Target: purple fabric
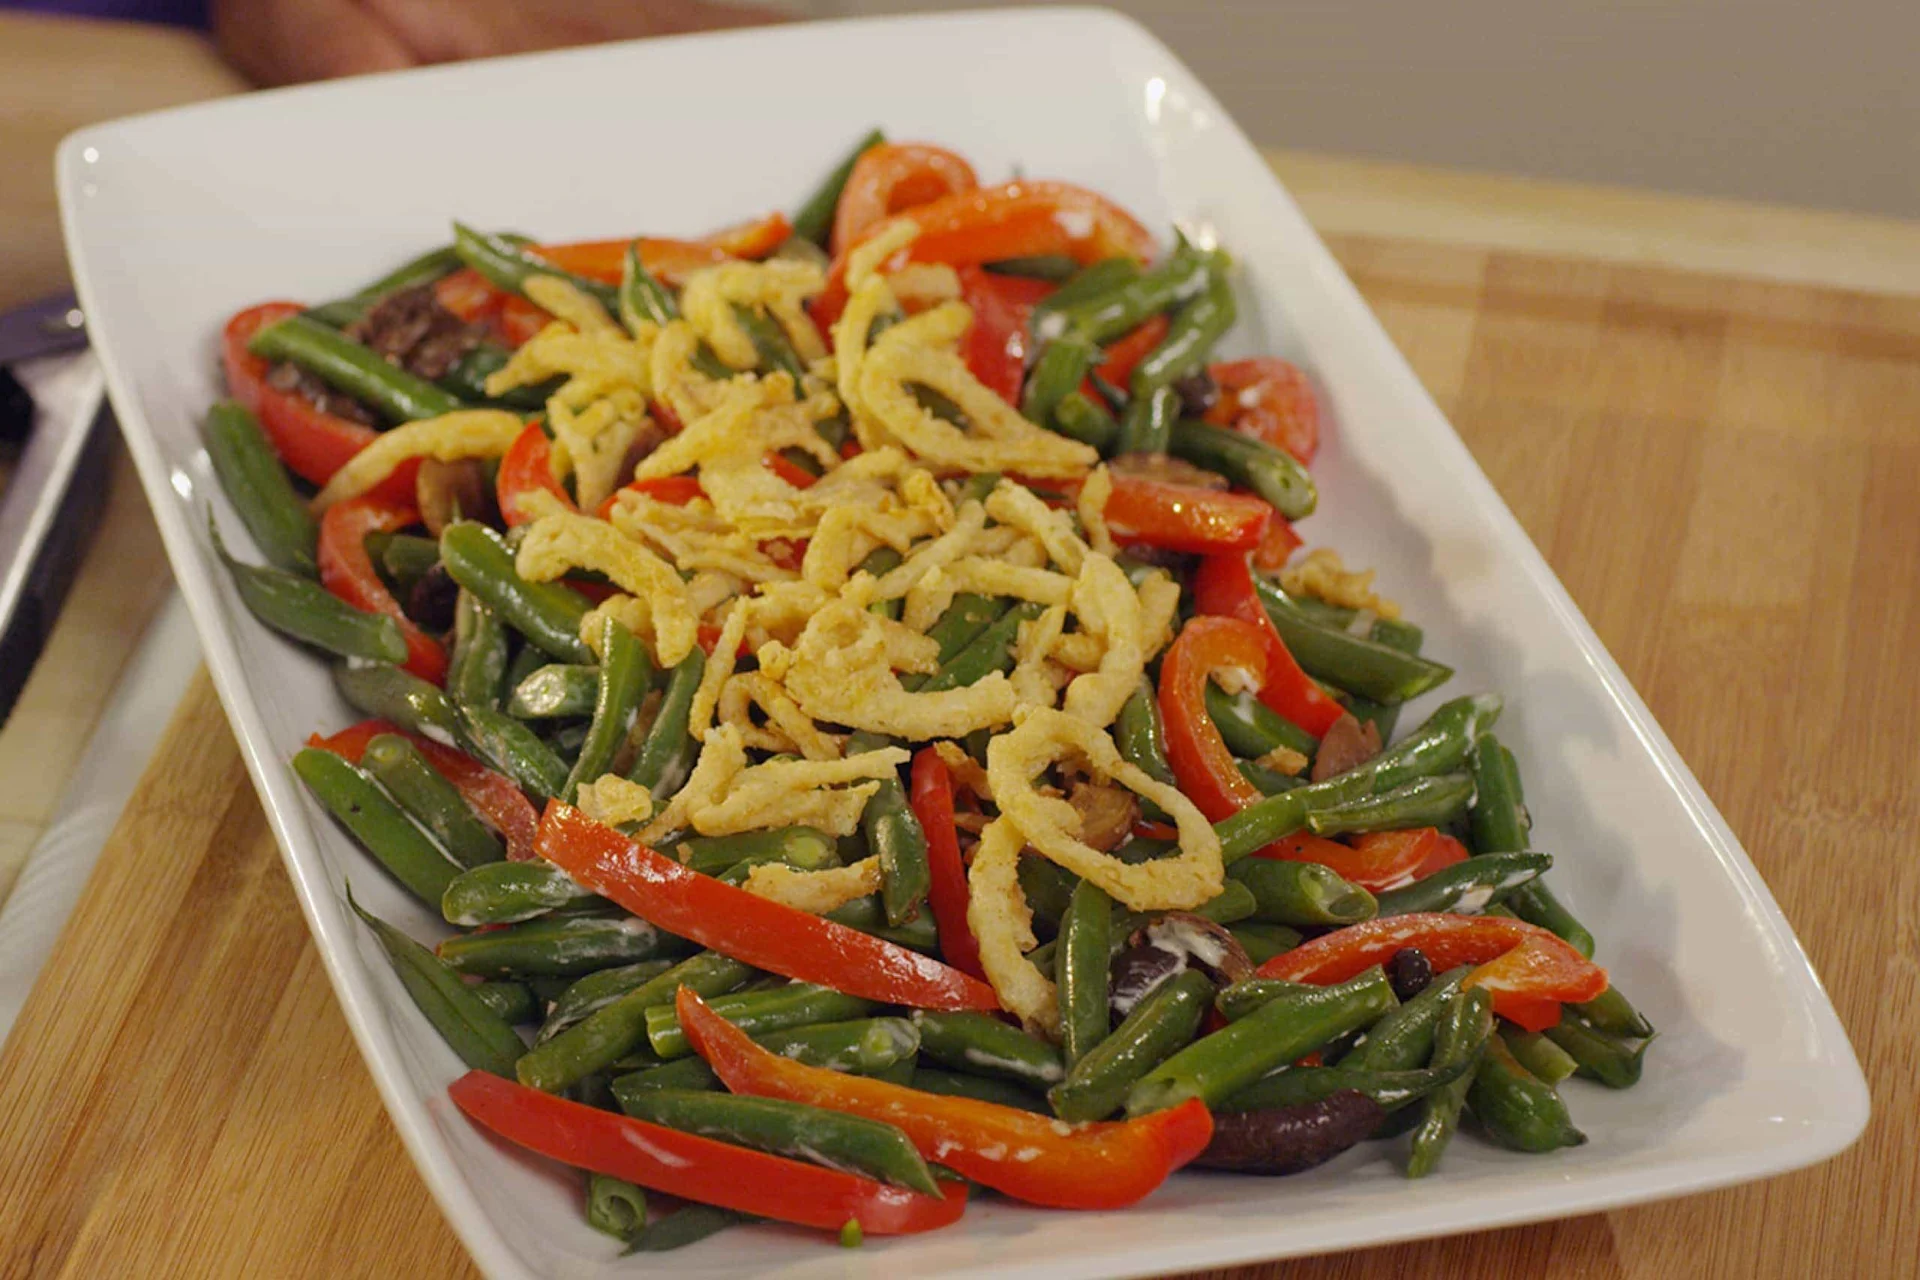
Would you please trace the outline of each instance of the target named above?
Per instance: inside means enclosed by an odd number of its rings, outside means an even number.
[[[205,29],[209,26],[208,0],[0,0],[0,9],[14,9],[81,17],[147,22]]]

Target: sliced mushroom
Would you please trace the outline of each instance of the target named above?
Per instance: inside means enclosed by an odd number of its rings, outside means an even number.
[[[1068,800],[1080,818],[1081,827],[1079,837],[1085,843],[1102,852],[1111,852],[1127,839],[1140,816],[1141,811],[1137,796],[1124,788],[1082,779],[1073,784]]]
[[[487,520],[493,510],[484,469],[478,459],[464,459],[448,462],[429,457],[421,460],[416,482],[416,501],[422,520],[431,535],[437,538],[446,526],[459,518]]]
[[[1203,972],[1219,986],[1227,986],[1251,975],[1256,967],[1244,949],[1226,928],[1204,917],[1187,912],[1167,912],[1136,929],[1125,948],[1111,961],[1109,981],[1109,1004],[1116,1021],[1125,1017],[1136,1005],[1163,982],[1189,967]]]
[[[1377,726],[1371,721],[1363,723],[1351,714],[1342,714],[1322,738],[1309,780],[1316,782],[1344,773],[1380,754],[1381,743]]]

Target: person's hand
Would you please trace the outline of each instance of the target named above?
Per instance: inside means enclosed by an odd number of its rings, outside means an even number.
[[[782,21],[786,15],[757,5],[705,0],[213,0],[213,31],[223,56],[261,85],[278,85],[435,63],[631,38]]]

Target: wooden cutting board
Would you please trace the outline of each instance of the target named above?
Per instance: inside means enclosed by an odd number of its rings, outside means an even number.
[[[1912,1274],[1920,1221],[1919,1111],[1910,1068],[1920,1024],[1920,302],[1562,259],[1350,237],[1334,245],[1378,313],[1749,848],[1828,983],[1873,1085],[1875,1118],[1860,1144],[1825,1166],[1755,1186],[1619,1212],[1293,1264],[1287,1275],[1768,1276]],[[0,1061],[0,1275],[444,1276],[473,1272],[393,1133],[336,1007],[223,717],[202,675],[181,707]]]

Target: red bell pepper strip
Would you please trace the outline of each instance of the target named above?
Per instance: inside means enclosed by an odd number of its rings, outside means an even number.
[[[784,213],[776,211],[763,217],[732,225],[703,237],[700,243],[717,248],[732,257],[751,260],[763,258],[772,253],[792,236],[792,224]],[[643,245],[642,254],[644,263],[646,250]]]
[[[784,481],[798,489],[810,488],[819,478],[779,452],[770,452],[763,457],[763,465]]]
[[[537,852],[569,872],[577,881],[658,927],[762,969],[880,1002],[938,1010],[997,1010],[998,1002],[991,987],[957,970],[888,942],[701,875],[556,801],[547,806],[536,839]]]
[[[600,518],[607,519],[616,505],[619,493],[631,491],[669,505],[684,506],[705,495],[699,479],[692,475],[676,475],[637,480],[629,483],[603,501],[597,512]]]
[[[1254,567],[1270,572],[1281,569],[1299,547],[1303,545],[1303,541],[1288,520],[1275,511],[1264,535],[1253,553],[1252,562]]]
[[[636,246],[643,265],[657,278],[678,289],[694,271],[729,260],[733,255],[726,249],[708,242],[648,237],[629,238],[535,246],[531,252],[567,272],[609,284],[618,284],[623,277],[625,258],[629,246]],[[741,233],[731,230],[721,234],[737,236]]]
[[[1256,856],[1279,860],[1312,862],[1329,867],[1346,880],[1374,892],[1403,885],[1425,873],[1421,869],[1440,852],[1441,835],[1434,827],[1369,833],[1356,837],[1351,845],[1302,832],[1289,835],[1256,852]]]
[[[1134,367],[1163,340],[1170,328],[1170,321],[1165,314],[1156,314],[1105,348],[1103,361],[1098,368],[1099,376],[1110,385],[1123,388],[1128,386]]]
[[[1112,535],[1119,543],[1206,555],[1251,551],[1260,545],[1275,514],[1266,502],[1256,496],[1153,480],[1126,473],[1115,473],[1104,513]]]
[[[837,1233],[852,1219],[864,1233],[888,1235],[917,1233],[953,1224],[965,1213],[966,1185],[948,1181],[939,1197],[654,1124],[582,1104],[476,1069],[449,1085],[449,1097],[471,1120],[510,1142],[566,1164],[626,1180],[646,1188],[745,1213]]]
[[[1031,317],[1036,305],[1057,288],[1048,281],[992,274],[974,265],[958,270],[963,300],[973,312],[972,323],[963,342],[963,353],[968,367],[976,379],[1014,406],[1019,403],[1025,373]]]
[[[567,510],[578,510],[562,485],[553,475],[550,443],[540,423],[528,424],[502,457],[496,479],[496,496],[503,520],[510,528],[526,523],[535,516],[522,505],[524,497],[536,491],[547,492]]]
[[[550,324],[554,316],[529,300],[516,294],[510,294],[505,296],[498,310],[496,324],[502,341],[508,346],[516,349],[524,345]]]
[[[958,845],[953,786],[949,768],[932,747],[925,747],[915,754],[910,773],[910,805],[926,837],[931,877],[928,900],[934,916],[941,953],[951,965],[984,981],[985,973],[980,959],[979,946],[965,917],[970,899],[965,868]]]
[[[1255,628],[1234,618],[1201,616],[1190,620],[1167,650],[1161,668],[1157,698],[1164,726],[1167,757],[1181,789],[1211,821],[1217,822],[1262,799],[1264,795],[1240,774],[1232,755],[1205,707],[1205,688],[1214,672],[1239,669],[1256,686],[1265,679],[1267,658],[1264,640]]]
[[[1413,879],[1421,879],[1447,867],[1466,860],[1470,855],[1461,841],[1449,835],[1437,833],[1437,838],[1432,852],[1413,872]]]
[[[1492,994],[1495,1012],[1531,1030],[1541,1030],[1558,1022],[1560,1002],[1588,1002],[1608,987],[1607,973],[1549,931],[1516,919],[1434,913],[1415,913],[1376,919],[1329,933],[1273,958],[1258,968],[1258,976],[1325,985],[1346,981],[1404,948],[1419,948],[1437,973],[1463,964],[1478,965],[1462,985],[1486,987]]]
[[[1320,414],[1317,398],[1305,374],[1298,367],[1282,359],[1265,357],[1209,365],[1209,373],[1219,387],[1219,398],[1206,415],[1208,421],[1251,435],[1290,453],[1304,465],[1312,463],[1320,439]]]
[[[473,268],[461,268],[437,281],[434,286],[435,299],[440,306],[468,323],[487,326],[498,336],[497,318],[503,301],[510,295],[498,289]]]
[[[981,1101],[929,1094],[877,1079],[808,1066],[765,1050],[713,1011],[687,987],[675,999],[679,1020],[690,1042],[732,1092],[797,1101],[889,1123],[903,1130],[924,1156],[964,1176],[1022,1201],[1059,1208],[1104,1210],[1128,1207],[1152,1192],[1175,1170],[1196,1157],[1212,1138],[1213,1118],[1198,1099],[1135,1120],[1068,1127],[1046,1116]]]
[[[1316,737],[1322,737],[1345,710],[1301,669],[1272,625],[1256,592],[1247,556],[1233,554],[1207,557],[1202,561],[1193,581],[1194,607],[1199,614],[1235,617],[1258,628],[1267,639],[1268,660],[1266,680],[1257,695],[1264,704]]]
[[[358,610],[392,616],[402,632],[409,654],[404,669],[436,685],[444,683],[448,658],[442,645],[422,631],[405,613],[376,572],[364,543],[367,536],[376,532],[395,532],[419,522],[419,512],[410,504],[369,494],[339,502],[328,508],[320,521],[317,559],[321,585]]]
[[[835,251],[859,242],[869,230],[893,214],[954,194],[975,190],[979,184],[973,168],[961,155],[927,143],[881,144],[862,152],[850,173],[837,206],[830,244]]]
[[[224,328],[222,353],[229,393],[255,415],[279,457],[291,471],[315,485],[324,486],[334,473],[379,434],[371,428],[321,411],[301,395],[268,385],[268,362],[247,350],[248,341],[262,328],[305,309],[292,302],[269,302],[237,313]],[[412,497],[419,461],[407,460],[375,490],[396,498]]]
[[[1024,256],[1065,254],[1084,264],[1116,256],[1128,256],[1144,261],[1154,257],[1153,237],[1127,211],[1097,193],[1065,183],[1017,181],[950,195],[895,216],[913,220],[921,233],[901,256],[904,260],[943,263],[958,267]],[[857,243],[839,247],[825,290],[812,308],[817,323],[826,331],[844,308],[846,259]],[[860,241],[872,239],[896,220],[892,217],[872,226]]]
[[[358,765],[369,741],[386,733],[406,737],[418,748],[429,764],[459,791],[465,801],[500,833],[505,841],[508,861],[526,861],[534,859],[534,838],[539,818],[531,802],[515,783],[465,753],[405,730],[385,720],[370,718],[327,737],[316,734],[309,736],[308,745],[332,752]]]

